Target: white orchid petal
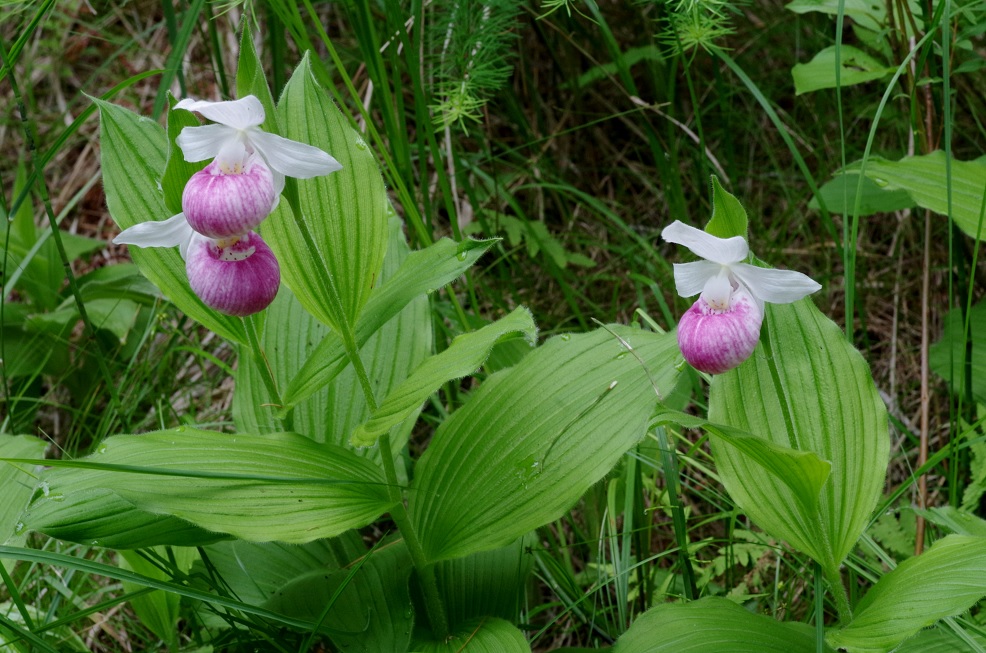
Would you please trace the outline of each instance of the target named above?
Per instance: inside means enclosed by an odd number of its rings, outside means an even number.
[[[237,131],[230,127],[219,124],[212,124],[203,126],[185,127],[176,138],[176,143],[180,147],[187,162],[199,162],[215,158],[224,146],[237,139]]]
[[[172,247],[177,246],[186,247],[189,241],[195,233],[189,225],[183,213],[180,213],[164,221],[152,221],[140,223],[126,229],[113,239],[113,243],[132,245],[143,247]]]
[[[287,176],[302,179],[325,175],[343,168],[337,160],[317,147],[284,138],[280,136],[258,130],[250,130],[249,135],[250,142],[272,169]]]
[[[750,292],[758,301],[781,304],[794,302],[821,289],[821,285],[816,282],[806,275],[797,271],[762,268],[747,264],[737,264],[730,267],[734,275]]]
[[[737,236],[726,239],[719,238],[701,230],[687,225],[679,221],[676,221],[664,228],[661,235],[666,241],[685,246],[695,254],[704,259],[723,265],[730,265],[744,260],[747,256],[749,251],[747,242],[743,237]]]
[[[676,290],[681,297],[691,297],[703,291],[708,281],[716,277],[723,267],[717,263],[705,260],[673,265]]]
[[[197,101],[186,98],[177,103],[174,108],[187,110],[199,113],[208,120],[240,130],[243,130],[261,125],[265,119],[265,112],[262,104],[256,96],[250,95],[234,101],[222,101],[218,102],[204,101]]]

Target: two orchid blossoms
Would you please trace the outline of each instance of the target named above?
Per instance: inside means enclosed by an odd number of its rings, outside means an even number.
[[[166,220],[144,222],[124,230],[112,242],[143,247],[179,247],[192,291],[209,307],[226,315],[247,316],[265,309],[275,298],[280,284],[280,268],[275,255],[255,230],[277,206],[288,176],[304,180],[338,171],[343,167],[332,156],[318,148],[262,131],[265,112],[260,100],[252,95],[237,100],[215,102],[184,99],[173,108],[197,113],[212,123],[183,129],[176,141],[188,163],[212,160],[188,180],[181,195],[182,212]],[[748,262],[750,248],[743,237],[720,238],[677,221],[662,230],[664,240],[685,246],[703,260],[673,265],[676,288],[681,297],[701,296],[680,319],[677,342],[686,361],[700,371],[716,374],[730,370],[750,357],[759,339],[765,303],[792,303],[820,289],[820,285],[802,273],[758,267]]]

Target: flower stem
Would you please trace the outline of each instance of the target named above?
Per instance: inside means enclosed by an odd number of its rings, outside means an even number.
[[[391,515],[401,534],[408,549],[422,588],[429,620],[436,638],[443,640],[449,635],[447,615],[439,591],[433,564],[428,561],[408,513],[394,463],[394,456],[388,432],[379,439],[380,453],[388,488],[389,497],[393,504]],[[352,364],[370,413],[378,409],[374,391],[361,357],[353,328],[345,318],[340,295],[330,275],[326,295],[336,303],[339,315],[343,317],[339,330],[347,357]],[[314,260],[319,260],[320,256],[310,231],[302,213],[296,186],[289,180],[285,193],[306,246]]]
[[[243,320],[253,358],[272,403],[279,407],[283,406],[273,373],[260,342],[254,318],[250,317]],[[293,410],[289,410],[281,420],[281,428],[288,431],[293,430]]]

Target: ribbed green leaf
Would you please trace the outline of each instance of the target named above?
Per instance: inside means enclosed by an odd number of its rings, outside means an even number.
[[[317,444],[297,434],[233,435],[184,428],[135,436],[123,435],[106,439],[97,453],[81,461],[64,463],[45,473],[23,519],[27,527],[62,539],[125,548],[147,545],[147,533],[129,533],[135,524],[146,524],[148,514],[174,517],[211,532],[256,541],[305,542],[334,535],[371,522],[390,506],[382,474],[376,465],[340,447]],[[158,543],[176,542],[163,538]]]
[[[768,305],[760,344],[750,359],[732,371],[714,377],[710,391],[709,421],[733,426],[787,448],[814,454],[831,464],[831,474],[823,486],[817,509],[804,505],[789,487],[741,452],[717,439],[710,441],[722,482],[738,505],[772,536],[785,539],[798,549],[814,557],[833,575],[855,544],[882,492],[889,456],[889,435],[886,411],[863,357],[847,342],[841,330],[806,299],[789,305]],[[763,345],[769,342],[770,354]]]
[[[167,643],[171,651],[180,649],[177,626],[179,615],[180,596],[173,593],[157,590],[150,593],[131,598],[128,602],[142,623],[158,637]],[[121,569],[133,571],[144,576],[165,580],[170,578],[169,574],[135,551],[120,550],[118,562]],[[187,573],[198,555],[194,548],[175,547],[171,549],[179,573]],[[139,585],[124,581],[122,586],[126,592],[135,592],[143,588]],[[161,556],[167,558],[168,552],[162,547],[156,547],[156,553]]]
[[[285,87],[276,112],[283,136],[319,147],[342,163],[343,169],[328,175],[297,182],[303,218],[319,253],[313,257],[298,225],[289,210],[280,207],[264,227],[271,246],[281,261],[283,278],[305,308],[336,331],[343,331],[352,328],[378,277],[387,245],[388,219],[392,212],[375,156],[339,109],[314,80],[307,54]]]
[[[505,317],[476,331],[456,337],[446,350],[425,360],[407,379],[391,392],[374,413],[371,419],[358,427],[352,436],[351,443],[355,446],[372,446],[382,435],[417,411],[425,400],[446,382],[464,377],[481,367],[493,346],[506,337],[512,337],[516,334],[522,335],[533,345],[537,339],[537,329],[530,311],[524,307],[519,307]]]
[[[954,633],[943,628],[926,630],[903,642],[898,648],[894,649],[894,653],[969,653],[973,650],[968,643]],[[962,635],[976,642],[981,649],[986,649],[986,637],[971,629]]]
[[[979,233],[980,219],[986,193],[986,156],[970,161],[951,160],[950,170],[946,168],[946,157],[943,151],[936,151],[926,155],[905,157],[896,162],[874,156],[867,160],[864,174],[887,190],[906,190],[918,206],[943,215],[949,215],[964,232],[974,238],[986,239],[986,221]],[[856,162],[846,167],[848,172],[859,172],[862,162]],[[951,178],[951,212],[946,191],[948,174]]]
[[[450,627],[454,630],[459,626],[479,617],[498,617],[516,624],[519,617],[535,557],[529,548],[536,540],[532,533],[507,546],[437,563],[435,569],[439,590],[443,598]]]
[[[711,177],[713,212],[710,220],[704,229],[709,233],[720,238],[728,238],[736,236],[747,237],[748,223],[746,210],[734,196],[723,189],[717,177],[713,174]]]
[[[936,543],[920,556],[910,558],[882,577],[865,595],[856,607],[853,618],[844,628],[829,634],[828,643],[852,653],[883,653],[891,650],[907,638],[942,618],[959,614],[967,610],[986,595],[986,538],[956,535],[949,535]]]
[[[265,74],[254,45],[251,28],[246,23],[241,33],[240,44],[240,52],[237,67],[236,76],[237,98],[243,98],[249,95],[253,95],[259,99],[264,108],[265,114],[265,121],[261,127],[266,131],[278,133],[277,124],[277,116],[273,97]]]
[[[141,222],[166,219],[175,214],[168,208],[158,185],[165,168],[167,137],[160,126],[127,110],[95,98],[100,114],[101,167],[108,209],[115,222],[123,229]],[[130,256],[144,274],[183,312],[219,335],[238,342],[246,342],[242,321],[237,318],[219,314],[204,306],[188,285],[184,262],[177,249],[131,247]]]
[[[710,597],[689,603],[660,605],[642,614],[620,638],[612,648],[612,653],[702,653],[719,652],[740,653],[816,653],[815,630],[801,624],[782,623],[763,615],[753,613],[727,599]],[[826,646],[825,651],[833,651]]]
[[[957,534],[986,538],[986,520],[952,506],[940,506],[925,510],[916,511],[929,521]]]
[[[531,649],[522,632],[509,622],[495,618],[482,618],[470,622],[456,629],[446,640],[440,642],[417,639],[411,649],[415,653],[530,653]]]
[[[840,67],[840,76],[837,85],[836,74],[836,46],[827,47],[816,54],[809,63],[795,64],[791,71],[797,95],[819,90],[840,86],[845,87],[888,77],[895,72],[896,67],[888,65],[876,57],[854,47],[842,44],[841,48]]]
[[[326,339],[339,345],[339,372],[320,391],[308,397],[294,408],[292,428],[318,442],[328,442],[347,447],[351,432],[369,417],[369,410],[357,379],[343,352],[338,336],[307,313],[289,291],[284,290],[266,312],[265,327],[261,342],[278,386],[283,388]],[[377,397],[385,396],[425,359],[432,349],[432,325],[427,297],[421,293],[400,309],[398,314],[364,340],[358,340],[362,356]],[[237,391],[234,397],[234,414],[239,431],[272,433],[281,428],[270,405],[271,399],[259,375],[257,366],[249,349],[242,348],[240,364],[236,372]],[[391,240],[382,270],[384,283],[391,278],[409,255],[400,220],[394,218],[391,223]],[[405,429],[395,429],[391,437],[396,449],[402,447],[411,424]],[[360,455],[375,458],[379,453],[375,450],[359,450]]]
[[[385,283],[374,290],[356,325],[356,340],[361,349],[368,339],[416,298],[452,282],[479,259],[495,241],[491,240],[480,241],[469,240],[459,243],[446,239],[442,239],[425,249],[411,252],[392,277],[385,277]],[[333,379],[349,364],[341,339],[334,331],[323,337],[301,368],[290,382],[282,398],[286,408],[293,407]]]
[[[591,333],[553,338],[513,367],[490,376],[451,417],[442,423],[418,464],[409,496],[409,510],[427,556],[432,562],[502,546],[541,525],[560,517],[590,486],[604,476],[628,449],[642,438],[657,399],[651,377],[662,396],[670,392],[678,373],[673,365],[679,356],[675,336],[616,326]],[[628,353],[621,339],[633,347],[635,356]]]
[[[972,307],[968,317],[970,321],[969,336],[971,343],[971,356],[966,355],[966,346],[962,311],[953,308],[945,317],[945,326],[941,340],[932,346],[929,353],[929,363],[933,371],[947,381],[953,392],[961,396],[965,394],[967,374],[965,368],[968,359],[971,368],[969,372],[971,395],[975,401],[986,404],[986,302],[980,302]]]
[[[174,110],[170,109],[176,102],[174,97],[168,93],[169,109],[167,116],[167,159],[161,183],[166,206],[172,215],[182,212],[182,198],[185,185],[193,174],[206,167],[208,161],[192,163],[185,161],[184,154],[176,142],[177,137],[185,127],[193,127],[201,124],[194,114],[186,110]]]
[[[26,529],[21,519],[21,513],[29,502],[34,484],[35,471],[31,466],[22,464],[0,463],[0,496],[3,500],[0,504],[0,544],[22,545],[26,535]],[[36,437],[23,435],[19,436],[0,435],[0,458],[42,459],[46,445],[45,441]]]
[[[740,429],[712,423],[697,417],[676,411],[660,410],[655,418],[658,424],[673,423],[686,428],[700,428],[742,453],[779,481],[788,487],[805,512],[817,512],[820,490],[831,472],[831,465],[812,452],[798,451],[755,436]]]
[[[400,540],[377,548],[347,568],[336,571],[316,570],[295,579],[275,592],[263,606],[273,611],[317,622],[327,606],[331,605],[323,624],[339,649],[356,653],[403,653],[408,650],[414,618],[408,584],[412,566],[406,547]]]

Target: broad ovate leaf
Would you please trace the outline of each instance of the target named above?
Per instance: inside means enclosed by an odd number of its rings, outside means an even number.
[[[283,202],[265,228],[265,236],[281,262],[284,280],[307,310],[335,330],[345,332],[352,329],[379,276],[387,244],[388,220],[392,212],[376,157],[350,122],[314,79],[307,54],[285,87],[277,108],[278,121],[284,137],[314,146],[330,154],[343,166],[341,170],[328,175],[297,181],[300,215],[295,217]]]
[[[714,438],[710,443],[722,481],[736,503],[766,531],[816,559],[832,577],[854,546],[882,492],[889,456],[889,431],[887,413],[863,357],[849,344],[839,327],[819,312],[808,299],[786,305],[768,305],[760,343],[751,358],[735,369],[714,377],[710,390],[709,421],[740,429],[786,448],[811,453],[831,464],[831,472],[815,505],[806,505],[791,488],[733,446]]]
[[[492,375],[438,429],[417,466],[409,495],[409,511],[427,558],[434,562],[506,545],[522,535],[561,516],[633,446],[645,436],[656,401],[671,391],[678,373],[674,365],[679,356],[674,334],[657,334],[615,325],[586,334],[557,336],[529,354],[515,366]]]
[[[711,180],[713,211],[712,217],[705,227],[705,231],[719,238],[731,238],[735,236],[747,238],[748,222],[746,210],[736,198],[722,187],[717,176],[712,175]]]
[[[168,208],[159,183],[164,172],[167,138],[163,129],[154,122],[105,101],[93,99],[99,108],[100,120],[101,167],[107,204],[110,214],[122,230],[143,222],[166,220],[175,214]],[[205,306],[189,286],[185,265],[177,248],[150,248],[130,247],[130,256],[145,276],[149,279],[183,312],[219,335],[238,342],[246,342],[246,335],[241,321],[237,318],[219,314]]]
[[[301,435],[284,433],[266,435],[225,434],[188,428],[144,434],[107,437],[95,454],[79,461],[65,461],[44,474],[23,519],[27,528],[67,540],[125,548],[167,543],[202,544],[202,530],[213,534],[213,541],[227,534],[247,540],[300,543],[331,536],[370,523],[391,506],[382,473],[375,464],[341,447],[315,443]],[[165,536],[153,543],[145,532],[132,533],[133,521],[150,528],[153,515],[165,521],[189,524],[199,529],[179,538]]]
[[[907,638],[940,619],[962,613],[986,596],[986,538],[960,535],[950,535],[937,542],[922,555],[910,558],[882,577],[864,596],[855,609],[853,618],[846,626],[829,634],[828,643],[852,653],[884,653],[894,649]]]
[[[941,339],[931,347],[929,354],[929,363],[933,371],[948,382],[949,386],[956,395],[963,397],[966,393],[967,378],[969,382],[969,393],[975,402],[986,404],[986,302],[980,302],[972,307],[967,316],[963,315],[964,311],[957,309],[950,310],[945,319],[945,326]],[[968,317],[969,323],[968,336],[972,346],[967,348],[964,317]]]
[[[846,171],[864,174],[886,190],[902,190],[907,192],[918,206],[942,215],[949,215],[964,232],[973,238],[986,239],[986,221],[981,222],[986,195],[986,156],[968,161],[952,160],[949,165],[944,152],[938,150],[926,155],[910,156],[894,161],[873,156],[865,162],[865,170],[860,160],[848,166]],[[951,184],[951,206],[947,192],[949,177]]]
[[[830,46],[817,53],[810,62],[796,64],[791,71],[797,95],[840,86],[845,87],[888,77],[894,73],[896,68],[863,51],[848,45],[842,45],[839,63],[840,73],[838,81],[836,77],[836,62],[837,46]]]
[[[707,653],[711,652],[748,653],[817,653],[814,630],[802,624],[783,623],[763,615],[756,614],[724,598],[709,597],[689,603],[660,605],[642,614],[620,638],[612,648],[612,653]],[[833,650],[825,646],[826,653]]]
[[[411,650],[415,653],[531,653],[531,648],[524,635],[516,626],[502,619],[487,617],[483,617],[463,624],[441,641],[430,640],[422,637],[416,639]]]

